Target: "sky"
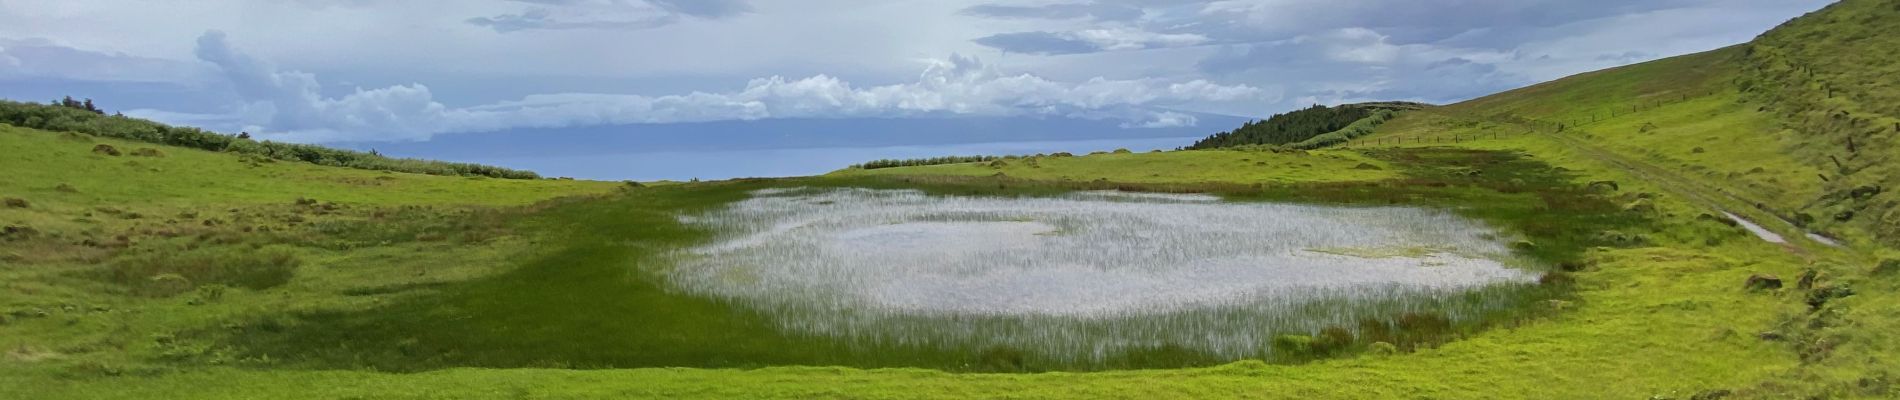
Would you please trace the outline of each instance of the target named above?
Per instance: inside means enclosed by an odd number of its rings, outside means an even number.
[[[873,120],[879,131],[851,133],[884,145],[1005,141],[1009,138],[948,129],[905,129],[905,122],[937,126],[949,121],[990,121],[974,125],[1052,130],[1034,140],[1195,136],[1226,130],[1237,122],[1316,104],[1393,100],[1449,103],[1581,72],[1739,44],[1788,19],[1827,4],[1812,0],[1236,0],[1206,1],[1150,0],[498,0],[440,1],[305,0],[255,1],[0,1],[0,98],[41,102],[65,95],[85,97],[127,115],[283,141],[410,149],[417,155],[456,153],[480,161],[483,149],[519,152],[538,143],[634,136],[602,152],[676,151],[647,136],[707,137],[700,146],[755,139],[729,130],[794,132],[806,137]]]

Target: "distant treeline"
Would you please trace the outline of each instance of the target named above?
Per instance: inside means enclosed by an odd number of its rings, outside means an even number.
[[[1398,111],[1390,109],[1377,109],[1368,116],[1352,123],[1341,129],[1318,135],[1302,141],[1284,145],[1286,147],[1305,150],[1317,149],[1346,143],[1353,139],[1371,134],[1376,128],[1397,115]]]
[[[0,123],[41,130],[78,132],[98,136],[223,152],[252,155],[287,161],[301,161],[320,165],[436,175],[461,176],[481,176],[512,179],[539,179],[534,172],[476,164],[387,157],[371,152],[362,152],[311,145],[251,140],[248,134],[227,135],[191,127],[176,127],[152,121],[115,114],[107,115],[89,100],[75,101],[71,97],[45,104],[0,100]]]
[[[987,162],[1004,158],[996,156],[947,156],[943,157],[912,159],[881,159],[851,166],[850,168],[861,169],[873,169],[948,164],[983,162]]]
[[[1284,145],[1304,142],[1324,134],[1339,131],[1382,110],[1404,110],[1421,108],[1423,104],[1399,102],[1353,104],[1330,107],[1316,105],[1305,109],[1274,115],[1265,120],[1251,121],[1234,130],[1215,134],[1190,145],[1187,149],[1205,149],[1257,145]]]

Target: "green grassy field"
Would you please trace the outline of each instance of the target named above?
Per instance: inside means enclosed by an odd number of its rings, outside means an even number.
[[[1764,36],[1762,42],[1586,74],[1447,106],[1408,111],[1341,148],[1312,151],[1194,150],[839,171],[820,177],[651,185],[559,180],[504,180],[355,170],[0,126],[0,226],[0,391],[0,398],[1182,398],[1782,398],[1893,398],[1900,369],[1900,263],[1885,221],[1893,193],[1840,194],[1885,181],[1879,165],[1844,174],[1820,149],[1845,146],[1811,130],[1845,126],[1883,127],[1892,116],[1886,84],[1861,85],[1808,102],[1823,85],[1762,85],[1757,63],[1800,61],[1819,76],[1882,83],[1889,50],[1823,54],[1843,46],[1886,46],[1876,33],[1892,10],[1877,1],[1847,1]],[[676,217],[743,199],[751,189],[795,186],[917,188],[938,195],[1041,196],[1085,188],[1214,193],[1232,200],[1433,207],[1480,219],[1527,239],[1518,251],[1562,272],[1505,312],[1439,332],[1391,352],[1374,349],[1368,336],[1328,354],[1230,362],[1182,352],[1129,353],[1099,367],[1067,365],[990,350],[867,345],[783,334],[758,312],[669,291],[653,272],[669,267],[657,253],[705,241],[710,233],[687,227]],[[1763,107],[1766,100],[1844,108],[1867,122],[1816,123],[1806,112]],[[1761,241],[1718,216],[1731,211],[1791,239],[1786,245]],[[1863,137],[1849,162],[1874,164],[1893,148],[1876,133]],[[1743,282],[1755,274],[1774,274],[1788,283],[1778,290],[1747,290]],[[1841,248],[1802,238],[1810,231],[1841,239]],[[119,157],[92,152],[100,143],[124,151]],[[1835,218],[1846,209],[1871,217]]]

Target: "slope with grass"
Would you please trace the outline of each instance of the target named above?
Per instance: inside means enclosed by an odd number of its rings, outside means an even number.
[[[140,144],[0,127],[1,166],[23,174],[0,176],[0,197],[20,198],[25,207],[0,209],[0,223],[32,227],[0,240],[0,347],[0,398],[1207,398],[1894,398],[1900,366],[1900,256],[1884,241],[1886,224],[1826,214],[1848,205],[1866,215],[1894,198],[1884,191],[1853,196],[1851,188],[1883,181],[1868,172],[1842,173],[1819,149],[1846,150],[1825,131],[1882,110],[1889,64],[1838,65],[1894,55],[1879,36],[1892,2],[1849,0],[1779,28],[1753,44],[1590,73],[1462,103],[1406,112],[1341,148],[1315,151],[1209,150],[1060,157],[841,171],[823,177],[695,183],[641,188],[598,182],[493,180],[383,173],[291,163],[248,162],[236,155],[154,146],[163,157],[94,155],[97,142],[137,151]],[[1074,370],[990,351],[863,347],[778,333],[756,313],[667,291],[644,273],[669,267],[653,254],[706,239],[676,216],[742,199],[749,190],[797,186],[920,188],[935,194],[1029,196],[1103,188],[1214,192],[1234,200],[1435,207],[1482,219],[1528,239],[1517,250],[1567,272],[1545,283],[1561,290],[1504,314],[1401,349],[1360,343],[1326,354],[1224,363],[1175,352],[1133,354],[1110,368],[1191,367],[1087,372],[994,373],[969,371]],[[1809,112],[1787,112],[1805,91],[1823,86],[1749,83],[1789,77],[1749,70],[1762,60],[1790,62],[1821,76],[1865,84],[1819,99],[1852,115],[1840,125],[1816,125]],[[1782,245],[1758,240],[1719,213],[1732,210],[1797,240]],[[1856,137],[1859,156],[1842,162],[1871,162],[1887,142]],[[1778,275],[1785,287],[1748,289],[1743,284],[1756,275]],[[1844,248],[1798,238],[1817,230],[1846,240]]]

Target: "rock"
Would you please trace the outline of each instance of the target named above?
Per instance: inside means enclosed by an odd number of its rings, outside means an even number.
[[[1782,280],[1775,275],[1759,274],[1749,276],[1745,282],[1745,289],[1750,290],[1771,290],[1780,289],[1783,285]]]
[[[110,156],[119,156],[122,154],[119,150],[112,146],[107,144],[96,144],[92,150],[92,153]]]
[[[1585,186],[1589,191],[1603,193],[1620,191],[1620,186],[1615,181],[1604,180],[1590,182]]]
[[[1850,191],[1849,196],[1854,199],[1861,200],[1873,197],[1883,192],[1883,188],[1879,186],[1870,185],[1866,186],[1860,186]]]

